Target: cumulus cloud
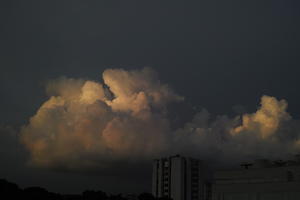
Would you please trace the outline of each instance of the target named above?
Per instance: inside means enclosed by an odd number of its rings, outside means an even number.
[[[166,85],[160,83],[155,72],[149,68],[145,68],[141,71],[130,71],[111,69],[105,70],[103,74],[103,79],[105,84],[109,86],[110,90],[114,95],[115,99],[107,102],[110,107],[115,111],[131,111],[133,115],[138,115],[144,113],[148,113],[157,108],[160,109],[164,108],[169,102],[174,101],[179,101],[184,99],[177,95]]]
[[[174,93],[167,85],[160,83],[154,71],[148,68],[141,70],[126,71],[122,69],[109,69],[104,71],[103,76],[103,80],[106,87],[101,83],[87,80],[79,80],[63,78],[48,83],[47,92],[51,97],[38,109],[36,114],[30,119],[29,123],[22,128],[21,133],[21,140],[31,154],[31,163],[38,166],[72,169],[97,167],[98,168],[106,167],[110,162],[124,160],[151,159],[153,155],[158,155],[168,149],[169,143],[168,139],[169,127],[169,122],[165,114],[166,107],[169,102],[182,100],[182,97]],[[114,98],[107,96],[106,86]]]
[[[291,116],[287,113],[286,108],[287,110],[287,102],[284,100],[278,101],[276,98],[267,96],[263,96],[261,99],[261,106],[256,113],[252,114],[247,114],[243,115],[242,121],[242,125],[232,130],[232,134],[238,134],[244,131],[249,131],[254,132],[258,134],[263,138],[267,138],[273,135],[279,128],[281,124],[282,123],[291,119]]]
[[[103,72],[103,83],[87,80],[62,78],[49,82],[46,91],[49,97],[25,126],[21,129],[21,141],[29,151],[31,155],[30,163],[36,166],[74,170],[83,169],[104,169],[118,162],[139,162],[170,154],[181,153],[198,157],[204,159],[211,159],[223,162],[239,161],[244,159],[261,157],[274,158],[291,155],[299,152],[300,144],[299,122],[291,117],[287,111],[287,101],[268,96],[262,96],[259,109],[253,113],[247,113],[233,117],[225,115],[213,116],[205,109],[195,115],[192,121],[186,123],[182,128],[171,130],[170,121],[167,114],[167,108],[170,103],[182,101],[183,97],[179,96],[165,84],[160,82],[156,73],[150,67],[139,70],[108,69]]]
[[[181,151],[204,158],[217,160],[223,162],[237,162],[245,160],[261,158],[267,158],[274,159],[287,158],[300,152],[299,144],[300,132],[300,124],[298,120],[294,120],[287,112],[287,102],[284,100],[277,100],[276,98],[264,95],[261,99],[261,105],[255,113],[249,114],[248,113],[232,118],[225,115],[221,116],[213,117],[205,109],[195,115],[194,119],[182,128],[177,130],[175,136],[174,143],[181,147]]]

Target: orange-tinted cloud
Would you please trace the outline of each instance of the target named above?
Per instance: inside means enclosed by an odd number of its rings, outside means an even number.
[[[244,131],[251,131],[257,133],[261,136],[261,138],[265,139],[273,135],[279,129],[282,122],[287,121],[291,119],[291,116],[287,113],[286,108],[287,110],[287,102],[284,100],[278,101],[276,98],[268,96],[263,96],[261,99],[261,106],[257,111],[256,113],[252,114],[247,114],[243,115],[242,121],[242,125],[237,127],[236,128],[232,130],[232,134],[238,134]]]
[[[166,108],[170,102],[177,102],[184,99],[171,90],[167,85],[160,82],[155,72],[148,68],[140,70],[107,69],[103,73],[103,83],[88,80],[60,78],[49,83],[47,87],[47,92],[50,97],[38,110],[37,112],[21,130],[21,141],[29,151],[31,155],[30,163],[36,166],[74,170],[90,168],[102,169],[115,162],[125,161],[130,162],[137,162],[174,153],[190,154],[199,157],[217,160],[237,161],[245,158],[285,156],[298,153],[300,149],[300,131],[299,122],[291,117],[287,111],[287,102],[283,100],[278,100],[274,97],[266,96],[261,97],[261,105],[256,112],[234,117],[224,115],[213,117],[208,111],[204,110],[196,114],[192,121],[186,123],[183,127],[176,130],[170,130],[170,120],[166,112]]]
[[[234,163],[247,159],[265,158],[274,159],[285,159],[289,156],[300,153],[300,147],[299,143],[300,135],[300,125],[299,121],[292,118],[287,111],[287,102],[284,100],[278,100],[274,97],[266,96],[261,97],[261,106],[255,113],[242,115],[242,117],[238,116],[232,118],[225,115],[214,117],[204,110],[196,114],[194,118],[191,122],[186,123],[184,127],[176,131],[175,143],[177,148],[181,148],[181,151],[204,158]]]
[[[137,158],[151,159],[153,155],[158,155],[168,147],[168,142],[167,135],[170,131],[168,121],[165,116],[164,111],[167,104],[172,101],[179,101],[183,98],[174,93],[167,85],[161,84],[152,70],[148,68],[139,70],[126,71],[122,69],[111,69],[104,71],[103,76],[104,82],[114,96],[113,100],[106,95],[103,84],[92,81],[87,81],[63,78],[50,82],[47,88],[47,93],[51,96],[38,110],[36,114],[30,119],[29,123],[22,128],[21,133],[21,140],[31,154],[31,163],[38,166],[49,167],[63,167],[69,169],[96,167],[102,168],[106,160],[138,159]]]

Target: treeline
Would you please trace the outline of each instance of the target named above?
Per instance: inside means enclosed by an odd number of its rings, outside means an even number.
[[[19,200],[23,199],[38,200],[172,200],[167,197],[163,197],[158,199],[153,197],[153,195],[148,193],[144,193],[137,195],[124,195],[120,194],[116,195],[109,195],[102,191],[86,190],[82,194],[74,195],[69,195],[54,193],[50,192],[43,188],[39,187],[29,187],[22,190],[17,184],[9,182],[3,179],[0,179],[0,199],[2,200],[11,199],[15,199]]]

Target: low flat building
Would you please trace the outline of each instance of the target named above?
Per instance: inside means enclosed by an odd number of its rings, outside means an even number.
[[[214,181],[212,185],[212,200],[300,200],[300,161],[290,161],[284,162],[280,161],[276,162],[271,162],[267,160],[258,160],[253,163],[246,163],[242,165],[242,168],[230,170],[219,170],[214,173]]]

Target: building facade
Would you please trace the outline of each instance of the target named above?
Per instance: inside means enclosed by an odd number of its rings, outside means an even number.
[[[174,200],[207,200],[210,188],[206,181],[206,173],[201,161],[197,159],[189,158],[177,155],[172,157],[158,159],[153,162],[152,188],[152,194],[156,197],[161,197],[165,196],[170,197]]]
[[[300,200],[300,161],[276,162],[271,162],[267,160],[258,160],[253,163],[243,164],[243,168],[231,170],[226,170],[216,171],[214,175],[214,182],[212,186],[212,200]]]

